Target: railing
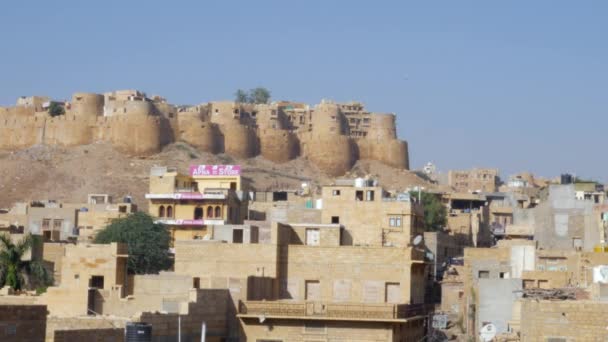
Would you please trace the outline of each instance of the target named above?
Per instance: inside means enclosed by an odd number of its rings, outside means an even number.
[[[192,187],[178,187],[180,188],[175,188],[175,192],[177,193],[181,193],[186,192],[186,193],[193,192],[199,191],[196,188]]]
[[[243,315],[285,316],[290,317],[330,318],[339,319],[375,319],[382,320],[401,319],[426,314],[428,311],[428,307],[421,304],[394,304],[332,303],[304,302],[273,301],[239,301],[239,313]]]

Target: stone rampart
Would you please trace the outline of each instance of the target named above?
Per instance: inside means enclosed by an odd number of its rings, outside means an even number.
[[[67,147],[89,144],[95,142],[107,142],[123,153],[135,155],[145,155],[159,152],[163,146],[181,140],[209,153],[225,153],[238,158],[250,158],[260,155],[274,162],[283,163],[301,156],[306,157],[322,171],[333,176],[344,175],[359,158],[375,160],[397,168],[409,169],[408,143],[397,139],[394,114],[371,114],[367,136],[359,138],[350,138],[348,122],[339,105],[329,102],[323,102],[314,108],[310,124],[300,130],[290,131],[289,119],[273,105],[240,104],[232,102],[213,102],[182,110],[163,101],[117,99],[109,100],[102,95],[89,93],[75,93],[65,115],[51,117],[45,112],[38,112],[31,106],[0,107],[0,150],[16,150],[28,148],[38,144]]]

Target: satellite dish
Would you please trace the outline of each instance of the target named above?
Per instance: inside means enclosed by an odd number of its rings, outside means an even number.
[[[421,235],[417,235],[413,240],[413,245],[417,246],[418,245],[422,242],[422,238],[423,239]]]
[[[262,323],[266,320],[266,316],[262,314],[262,316],[261,314],[258,318],[260,323]]]
[[[495,337],[497,332],[496,328],[497,327],[493,324],[490,323],[483,326],[480,331],[480,339],[485,342],[489,342],[490,341]]]

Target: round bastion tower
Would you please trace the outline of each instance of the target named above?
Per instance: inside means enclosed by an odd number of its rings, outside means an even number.
[[[220,135],[216,125],[208,121],[202,120],[200,111],[193,111],[189,112],[181,112],[177,114],[178,138],[194,146],[204,152],[213,153],[217,153],[219,149],[219,143]]]
[[[257,153],[257,139],[255,130],[251,127],[242,124],[241,119],[241,107],[238,103],[230,102],[210,102],[209,109],[212,123],[217,124],[223,138],[223,152],[238,158],[249,158],[254,157]]]
[[[286,162],[296,157],[298,153],[298,144],[296,136],[286,129],[288,125],[288,120],[282,112],[274,105],[262,104],[256,106],[254,110],[258,128],[258,133],[260,144],[260,151],[263,157],[269,160],[279,163]]]
[[[70,112],[78,119],[91,119],[95,120],[99,116],[103,116],[104,100],[104,96],[100,94],[90,93],[73,93],[72,100]]]
[[[315,107],[311,120],[312,126],[312,130],[302,134],[300,138],[304,155],[325,172],[332,176],[339,176],[345,174],[353,165],[356,160],[352,140],[345,134],[348,134],[348,127],[346,123],[346,118],[340,110],[339,106],[333,103],[323,102]]]
[[[359,151],[359,158],[376,160],[396,168],[409,169],[409,164],[408,147],[407,142],[403,141],[397,139],[396,131],[395,114],[385,114],[373,113],[370,117],[370,127],[365,138],[356,140]]]

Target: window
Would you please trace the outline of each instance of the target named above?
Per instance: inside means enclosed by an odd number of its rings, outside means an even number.
[[[374,201],[374,191],[370,190],[369,189],[366,193],[366,201]]]
[[[398,215],[391,215],[393,216],[389,216],[389,226],[392,227],[401,227],[402,225],[402,216]]]
[[[320,230],[318,229],[306,229],[306,245],[313,246],[318,246],[320,243]]]
[[[482,279],[485,278],[489,278],[489,271],[484,270],[480,270],[479,272],[478,270],[478,278]]]
[[[231,190],[235,190],[236,192],[237,188],[237,183],[235,182],[230,182],[230,188]]]
[[[99,276],[96,275],[92,276],[89,283],[89,287],[93,288],[102,289],[104,288],[104,278],[103,276]]]
[[[205,217],[209,218],[213,218],[214,216],[213,207],[209,206],[208,208],[207,206],[207,216]]]
[[[17,331],[17,328],[15,324],[7,324],[9,325],[5,325],[5,335],[16,335]]]
[[[127,211],[127,206],[119,206],[119,212],[122,213],[126,213]]]
[[[158,217],[165,217],[165,207],[161,205],[159,208],[158,213]]]
[[[331,219],[331,223],[334,224],[338,224],[340,223],[340,219],[339,216],[332,216]]]
[[[198,289],[200,289],[200,278],[198,277],[194,277],[193,280],[193,288]]]
[[[44,230],[46,230],[50,229],[50,221],[52,220],[48,219],[43,219],[42,222],[42,229]]]
[[[217,218],[221,218],[222,216],[221,208],[220,206],[216,206],[215,209],[215,217]]]
[[[278,192],[273,192],[272,197],[273,202],[280,201],[287,201],[288,199],[288,193],[284,191],[276,191]]]
[[[388,303],[400,303],[401,301],[401,292],[400,283],[386,283],[385,286],[385,302]]]
[[[173,216],[173,210],[172,206],[167,206],[166,213],[168,218],[172,218]],[[202,217],[202,212],[201,215]]]
[[[233,243],[243,243],[243,229],[234,229],[233,232]]]
[[[356,196],[355,196],[356,201],[363,201],[363,191],[356,191]]]
[[[199,220],[203,219],[203,208],[199,207],[196,207],[194,211],[194,220]]]
[[[53,230],[61,230],[63,224],[63,220],[61,219],[55,219],[53,222]]]
[[[309,280],[305,281],[305,300],[310,301],[316,301],[320,300],[320,282],[317,280]]]
[[[320,322],[316,322],[312,321],[314,322],[308,322],[304,324],[304,333],[307,334],[325,334],[326,332],[326,327],[324,323]]]
[[[340,196],[341,193],[340,190],[333,190],[332,193],[333,196]]]

